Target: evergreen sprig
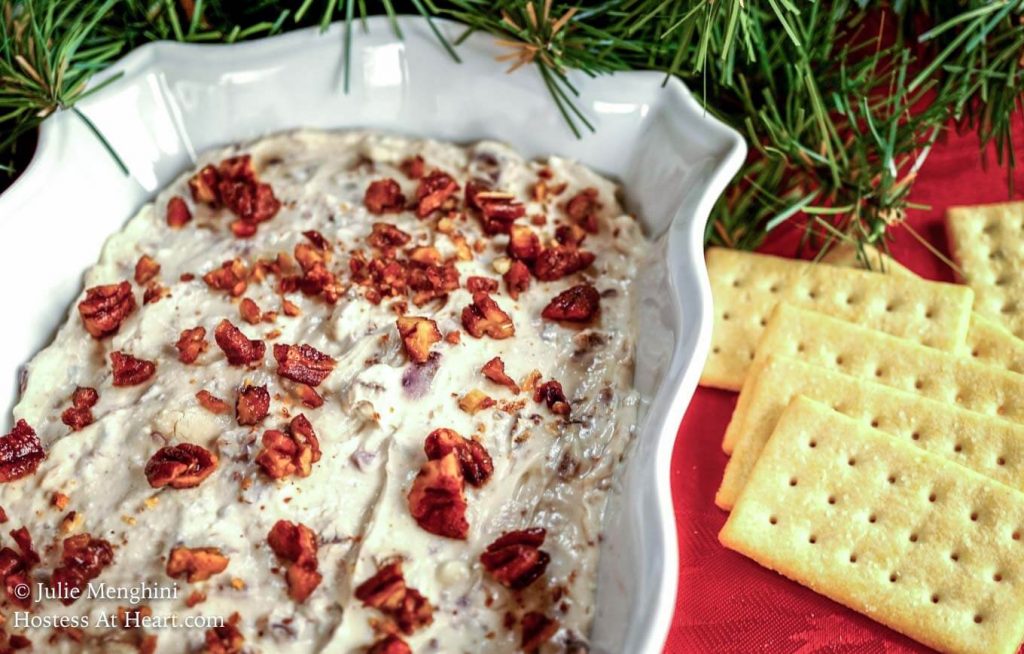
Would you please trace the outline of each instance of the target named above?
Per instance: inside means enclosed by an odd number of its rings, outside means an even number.
[[[235,42],[336,20],[346,21],[346,88],[350,39],[361,18],[377,12],[393,17],[400,12],[455,19],[468,25],[466,33],[487,32],[499,40],[510,68],[536,67],[570,128],[579,135],[593,128],[568,74],[573,68],[591,76],[632,69],[654,69],[681,78],[707,102],[708,110],[743,132],[752,144],[751,156],[709,221],[707,241],[743,248],[756,247],[772,229],[799,216],[808,242],[818,250],[837,238],[882,246],[906,213],[909,191],[927,152],[950,124],[977,132],[984,146],[994,142],[1000,164],[1013,167],[1012,120],[1021,111],[1024,0],[844,0],[811,2],[790,0],[409,0],[2,0],[3,6],[0,47],[0,166],[12,177],[25,162],[37,124],[55,110],[70,108],[86,94],[89,77],[135,46],[153,40]],[[437,36],[456,59],[460,40],[449,44],[431,22]]]

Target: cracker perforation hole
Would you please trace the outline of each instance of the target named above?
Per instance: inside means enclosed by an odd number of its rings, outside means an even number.
[[[1003,580],[1003,576],[1001,573],[997,572],[993,575],[993,581],[996,583],[1001,583]]]
[[[970,514],[970,520],[973,522],[977,522],[979,518],[979,514],[975,511]]]
[[[798,484],[798,480],[795,478],[791,478],[789,481],[789,486],[792,487],[796,487]]]
[[[817,540],[816,535],[812,534],[808,537],[808,540],[809,544],[816,544]]]
[[[909,537],[909,541],[912,543],[917,543],[919,539],[918,535],[916,533],[912,533]]]
[[[880,378],[884,376],[884,371],[880,368],[876,368],[875,373],[874,373],[876,378]]]
[[[937,494],[933,492],[928,496],[928,500],[931,504],[932,503],[936,502],[937,498]]]
[[[775,516],[770,516],[769,519],[769,523],[772,525],[777,525],[779,519]]]
[[[996,462],[998,466],[1002,467],[1006,465],[1006,459],[1002,456],[997,458]]]
[[[852,457],[850,457],[847,462],[850,467],[854,467],[856,464],[856,458]]]
[[[896,583],[898,579],[898,573],[894,572],[890,574],[889,579],[890,583]]]
[[[920,379],[916,379],[914,383],[914,388],[918,390],[919,390],[923,389],[924,385],[923,383]]]
[[[931,598],[931,602],[934,604],[938,604],[940,601],[940,597],[936,594],[932,594]]]
[[[829,505],[835,505],[837,500],[835,496],[834,495],[830,495],[827,500]]]
[[[813,439],[809,441],[808,446],[813,449],[817,447],[817,441]]]
[[[878,419],[876,418],[877,419],[872,419],[870,422],[871,427],[874,428],[878,428],[880,423]]]
[[[844,359],[842,355],[837,355],[835,359],[835,364],[838,366],[842,366],[844,363]]]
[[[921,436],[920,432],[916,431],[914,431],[911,435],[912,440],[916,441],[920,441]]]
[[[802,342],[797,344],[797,349],[796,347],[797,352],[802,353],[804,352],[806,348],[804,342],[803,344]]]
[[[955,552],[951,552],[950,557],[951,561],[955,562],[954,563],[959,561],[959,557],[960,558],[958,553],[954,551]]]
[[[889,475],[887,479],[887,480],[890,485],[894,485],[897,481],[897,477],[894,475]]]
[[[955,453],[959,453],[962,452],[963,448],[962,444],[958,443],[956,443],[953,449]]]
[[[979,357],[980,355],[980,350],[976,348],[973,348],[971,352],[971,356],[975,358]]]
[[[715,354],[720,354],[721,352],[721,348],[718,346],[714,346],[712,349],[712,353]]]
[[[759,324],[762,328],[767,326],[767,319],[763,317],[759,319]]]
[[[731,314],[727,311],[723,312],[721,316],[723,321],[727,321],[731,319]]]
[[[875,514],[871,514],[868,518],[868,522],[874,525],[877,521],[877,517]]]
[[[973,619],[974,623],[977,624],[981,624],[984,620],[983,616],[979,615],[975,615]]]
[[[851,553],[849,558],[849,562],[853,564],[857,563],[858,558],[856,553]]]
[[[926,319],[930,319],[934,317],[935,311],[931,308],[929,308],[925,310],[924,316]]]
[[[1020,541],[1021,539],[1021,535],[1020,531],[1014,531],[1012,535],[1012,539],[1015,541]]]

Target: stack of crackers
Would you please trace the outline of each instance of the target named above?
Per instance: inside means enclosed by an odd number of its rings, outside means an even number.
[[[723,545],[941,652],[1015,653],[1024,639],[1024,269],[1024,203],[950,209],[948,216],[949,241],[966,286],[922,280],[879,253],[868,253],[874,271],[859,269],[852,249],[833,251],[828,262],[814,263],[714,248],[706,253],[715,307],[713,343],[701,384],[741,392],[722,447],[731,455],[715,503],[732,512],[719,537]]]

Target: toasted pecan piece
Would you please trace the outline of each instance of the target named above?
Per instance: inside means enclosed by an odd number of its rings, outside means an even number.
[[[425,174],[425,164],[424,160],[420,155],[404,159],[398,166],[404,175],[413,180],[418,180]]]
[[[323,251],[329,251],[331,248],[331,244],[323,234],[316,230],[308,230],[302,232],[303,236],[309,240],[315,247]]]
[[[498,384],[505,386],[515,394],[519,393],[520,389],[513,379],[506,374],[503,360],[499,357],[494,357],[483,365],[481,371],[486,378]]]
[[[412,302],[417,306],[421,306],[434,299],[446,297],[448,293],[459,288],[459,275],[457,270],[451,262],[440,264],[422,264],[411,260],[408,270],[408,286],[413,292]]]
[[[412,516],[423,530],[438,535],[455,539],[466,539],[469,526],[465,516],[467,505],[464,493],[464,480],[458,458],[454,451],[437,460],[427,460],[414,480],[407,498]]]
[[[365,654],[412,654],[412,650],[406,642],[394,634],[390,634],[378,640],[371,645]]]
[[[486,335],[494,339],[504,339],[515,335],[515,329],[510,316],[486,293],[481,292],[473,294],[473,303],[462,310],[462,323],[467,332],[476,338],[481,338]]]
[[[386,178],[371,182],[367,188],[364,197],[364,204],[369,212],[378,215],[403,211],[405,204],[405,198],[398,183],[394,179]]]
[[[219,415],[229,413],[231,409],[230,405],[222,399],[215,396],[211,393],[205,390],[200,390],[195,395],[198,402],[204,408],[212,413]]]
[[[405,245],[411,240],[411,236],[391,223],[381,222],[374,222],[371,233],[366,240],[370,246],[387,253],[394,253],[395,250]]]
[[[78,596],[68,592],[71,589],[83,590],[88,582],[100,575],[103,569],[113,562],[113,548],[108,541],[92,537],[88,532],[64,538],[61,565],[52,571],[49,587],[62,589],[62,604],[69,605],[75,602]]]
[[[0,552],[0,579],[2,579],[8,600],[12,603],[23,608],[28,608],[31,604],[31,598],[16,591],[19,586],[30,587],[29,573],[40,561],[40,557],[33,547],[31,535],[25,527],[10,531],[10,535],[19,550],[4,546]]]
[[[508,270],[503,276],[509,296],[517,300],[522,293],[529,289],[531,276],[529,268],[522,262],[517,260],[512,262]]]
[[[490,408],[496,405],[496,401],[478,389],[472,389],[459,399],[458,404],[459,408],[464,411],[471,414],[475,414],[480,411]]]
[[[523,225],[511,225],[509,233],[509,242],[506,250],[509,256],[514,259],[531,265],[538,257],[542,250],[541,240],[534,230],[527,226]]]
[[[215,339],[218,345],[225,354],[229,365],[254,365],[262,362],[265,355],[266,346],[263,341],[250,339],[227,319],[223,319],[217,326],[214,333]]]
[[[262,437],[263,448],[256,457],[256,462],[270,478],[279,479],[292,475],[307,477],[311,473],[312,464],[320,460],[321,453],[318,439],[311,424],[303,414],[298,414],[290,422],[287,434],[278,430],[267,430]]]
[[[488,183],[480,180],[473,180],[466,185],[466,204],[477,211],[485,234],[492,235],[503,233],[508,233],[512,224],[516,219],[525,215],[525,206],[515,201],[515,196],[510,193],[492,190]]]
[[[139,259],[136,264],[134,272],[134,279],[138,284],[143,285],[152,280],[160,272],[161,268],[160,264],[155,261],[151,256],[143,254]]]
[[[239,311],[240,315],[244,321],[250,324],[257,324],[261,322],[263,314],[259,306],[251,298],[243,298],[239,305]]]
[[[416,191],[416,213],[419,218],[424,218],[442,207],[460,188],[453,178],[444,172],[435,170],[421,179]]]
[[[315,387],[324,381],[332,372],[336,363],[332,357],[306,344],[295,345],[275,344],[273,350],[273,354],[278,365],[277,374],[288,379]]]
[[[176,489],[185,489],[197,486],[214,472],[218,464],[218,456],[203,447],[192,443],[182,443],[177,445],[161,447],[150,459],[145,468],[145,474],[151,487],[156,488],[167,486]]]
[[[113,375],[113,385],[119,387],[138,385],[150,379],[156,373],[156,364],[151,361],[137,358],[129,354],[114,350],[110,355]]]
[[[324,404],[324,399],[314,388],[306,384],[295,384],[295,391],[303,405],[313,409],[318,408]]]
[[[310,528],[303,524],[280,520],[273,526],[267,537],[268,543],[276,555],[290,563],[286,571],[286,580],[288,584],[290,597],[297,602],[304,602],[320,583],[323,577],[317,571],[317,551],[318,547],[316,535]]]
[[[136,303],[129,281],[123,281],[116,284],[111,284],[92,287],[86,290],[86,297],[78,305],[78,309],[83,321],[84,327],[94,338],[99,339],[116,333],[123,322],[136,308]]]
[[[559,628],[559,623],[543,614],[535,611],[530,611],[524,615],[521,621],[521,649],[528,654],[538,651],[541,646],[555,635]]]
[[[416,630],[433,622],[433,608],[428,600],[416,590],[407,586],[402,569],[401,562],[395,561],[382,567],[371,577],[361,583],[355,590],[354,595],[365,605],[378,610],[392,618],[403,633],[410,634]]]
[[[240,220],[253,225],[272,219],[280,209],[281,204],[269,184],[258,181],[252,168],[250,154],[224,159],[218,167],[220,179],[217,188],[220,199]]]
[[[550,556],[540,548],[546,537],[546,530],[542,528],[529,528],[505,533],[489,545],[480,557],[480,561],[493,578],[503,585],[514,590],[525,588],[543,575],[550,561]]]
[[[45,452],[38,437],[32,427],[24,419],[19,419],[11,432],[0,438],[0,483],[16,480],[34,473],[40,463],[45,457]]]
[[[587,234],[586,230],[576,224],[564,224],[558,226],[555,231],[555,240],[562,245],[573,247],[579,247],[583,242]]]
[[[208,349],[208,343],[205,339],[206,333],[205,327],[198,326],[197,327],[183,330],[175,346],[178,351],[178,357],[179,361],[188,364],[194,363],[200,354],[204,352]]]
[[[467,278],[466,285],[467,290],[471,293],[483,292],[488,293],[493,293],[497,291],[499,287],[497,280],[480,276],[471,276]]]
[[[166,208],[166,212],[165,216],[167,225],[172,228],[177,229],[182,227],[192,220],[192,215],[184,199],[179,196],[174,196],[169,199]]]
[[[239,613],[235,612],[230,616],[229,620],[219,627],[210,628],[205,632],[203,654],[242,654],[244,646],[244,638],[237,626],[240,619]]]
[[[545,248],[538,256],[532,268],[534,274],[540,281],[554,281],[585,269],[591,265],[595,259],[595,254],[579,249],[574,246],[557,245],[552,247]]]
[[[203,280],[209,287],[227,292],[236,297],[240,296],[246,291],[249,272],[244,262],[240,258],[224,261],[219,268],[215,268],[203,275]]]
[[[72,406],[66,409],[62,414],[62,422],[72,428],[73,431],[78,431],[93,423],[94,419],[91,409],[98,401],[98,392],[92,387],[78,387],[72,394]]]
[[[440,459],[451,452],[455,452],[464,480],[475,487],[483,486],[493,474],[493,463],[489,454],[482,444],[474,440],[464,438],[453,430],[446,428],[440,428],[431,432],[427,437],[424,444],[424,449],[429,461]]]
[[[166,574],[173,578],[186,577],[188,582],[192,583],[204,581],[226,569],[229,563],[229,558],[223,555],[219,548],[213,547],[190,548],[182,546],[172,548],[166,566]]]
[[[555,380],[550,380],[539,385],[535,388],[533,397],[535,402],[542,403],[546,403],[549,409],[556,414],[566,416],[570,413],[570,406],[564,394],[561,384]]]
[[[598,213],[602,206],[598,200],[598,192],[596,188],[589,187],[584,189],[568,200],[565,206],[566,213],[573,222],[583,227],[588,233],[598,233]]]
[[[434,320],[421,317],[404,316],[397,319],[396,324],[407,354],[413,362],[421,364],[426,362],[429,358],[431,346],[441,340],[441,335]]]
[[[542,312],[542,317],[549,320],[554,320],[584,323],[592,321],[600,309],[600,294],[592,285],[584,283],[574,286],[560,293],[549,302]]]
[[[266,385],[256,386],[246,384],[240,389],[236,402],[236,420],[239,425],[252,426],[260,423],[269,414],[270,397]]]
[[[216,168],[211,165],[206,165],[188,180],[188,184],[193,200],[198,203],[206,204],[212,206],[218,206],[220,201],[219,194],[217,188],[219,181],[219,174]]]

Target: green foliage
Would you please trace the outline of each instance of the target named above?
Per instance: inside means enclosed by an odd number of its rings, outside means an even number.
[[[56,110],[70,107],[85,94],[88,77],[136,45],[155,39],[228,42],[260,37],[299,27],[346,20],[348,36],[366,14],[408,12],[458,19],[474,31],[492,33],[508,51],[509,67],[536,66],[568,126],[578,134],[593,128],[566,72],[575,68],[591,76],[644,67],[680,77],[706,99],[709,110],[745,133],[752,144],[752,156],[708,223],[707,241],[745,248],[757,247],[769,230],[799,215],[815,248],[839,238],[884,245],[888,227],[901,222],[915,175],[933,142],[950,123],[978,132],[983,144],[995,143],[1001,164],[1014,165],[1011,123],[1021,106],[1024,0],[925,0],[802,2],[795,0],[602,0],[581,3],[558,0],[195,0],[0,0],[4,2],[0,62],[0,162],[13,174],[39,121]],[[437,34],[456,59],[459,41],[448,43]]]

